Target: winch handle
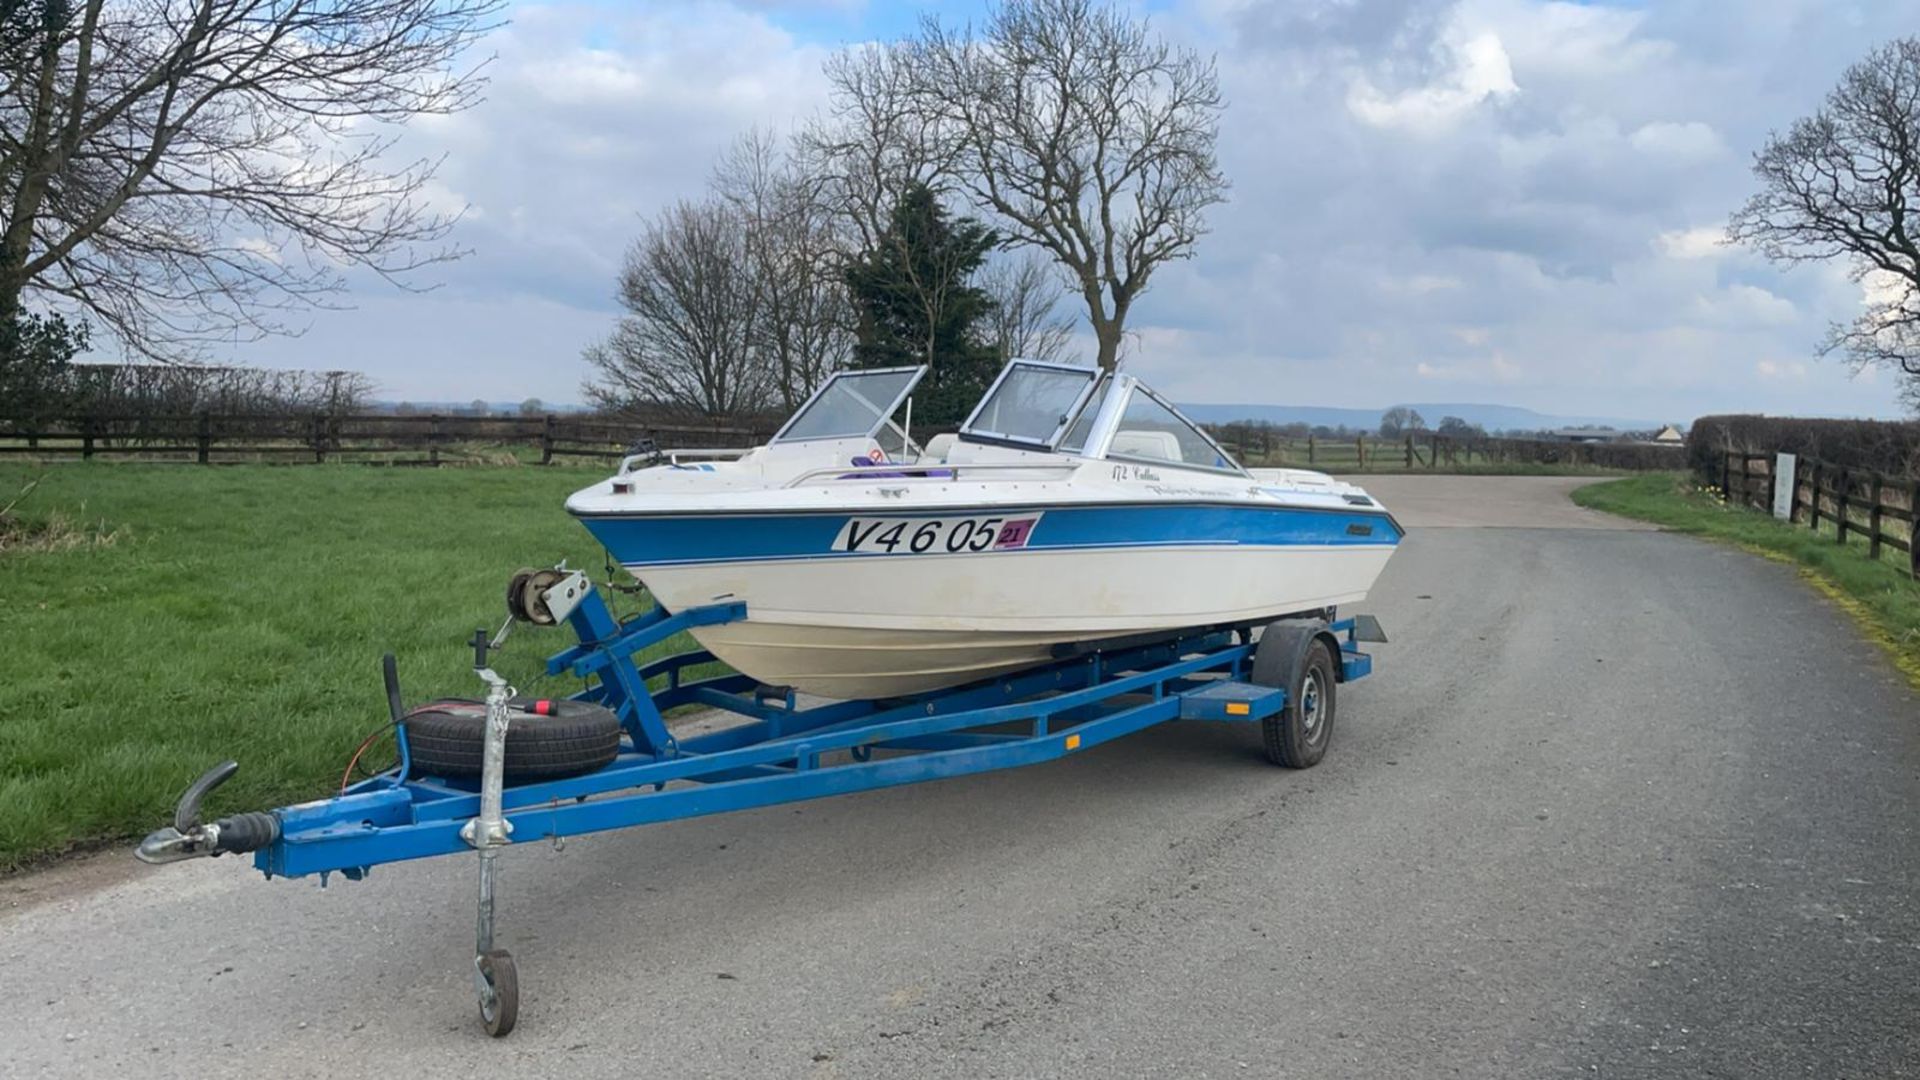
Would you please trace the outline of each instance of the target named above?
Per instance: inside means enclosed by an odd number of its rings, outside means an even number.
[[[236,760],[228,760],[210,769],[185,790],[177,804],[174,819],[174,828],[181,833],[187,833],[199,824],[200,805],[206,796],[237,773],[239,766]]]
[[[485,670],[488,666],[489,636],[484,628],[476,628],[472,640],[474,651],[474,667],[476,671]]]

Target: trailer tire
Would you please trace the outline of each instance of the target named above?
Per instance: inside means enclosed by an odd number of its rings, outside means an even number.
[[[1272,764],[1301,770],[1319,764],[1327,750],[1336,713],[1337,681],[1333,657],[1317,623],[1288,625],[1276,622],[1265,629],[1255,655],[1251,674],[1253,683],[1286,688],[1286,706],[1261,721],[1265,754]]]
[[[505,778],[510,782],[559,779],[593,772],[611,763],[619,753],[621,726],[615,713],[598,704],[569,700],[550,701],[550,715],[516,711],[509,724],[506,741]],[[483,703],[467,701],[441,701],[417,708],[405,717],[412,776],[471,778],[481,775],[486,714]],[[516,699],[516,706],[532,706],[528,699]]]

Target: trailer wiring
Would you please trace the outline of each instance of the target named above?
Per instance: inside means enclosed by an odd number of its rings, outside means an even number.
[[[343,773],[339,787],[339,792],[344,794],[352,780],[354,769],[363,755],[379,737],[388,732],[397,730],[405,721],[404,716],[400,721],[389,720],[368,734],[355,749]],[[397,754],[394,764],[387,767],[388,770],[399,764]],[[379,774],[376,772],[362,774],[368,777]],[[378,772],[388,771],[383,769]]]

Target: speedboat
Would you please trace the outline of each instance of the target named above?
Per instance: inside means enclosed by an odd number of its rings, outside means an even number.
[[[932,437],[923,449],[911,439],[911,394],[925,367],[844,371],[830,377],[766,444],[752,449],[633,454],[612,477],[572,494],[566,506],[667,611],[724,602],[743,602],[745,619],[692,630],[703,649],[759,682],[838,699],[885,698],[945,688],[1047,662],[1082,644],[1213,626],[1253,626],[1289,614],[1320,613],[1363,599],[1404,534],[1389,512],[1355,485],[1303,470],[1246,470],[1136,376],[1016,359],[1005,367],[958,432]]]

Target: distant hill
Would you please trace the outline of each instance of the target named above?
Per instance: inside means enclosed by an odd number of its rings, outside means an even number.
[[[1606,416],[1546,414],[1522,407],[1492,404],[1460,403],[1410,403],[1406,406],[1418,412],[1429,427],[1437,427],[1443,416],[1455,416],[1491,431],[1514,430],[1528,431],[1593,426],[1611,427],[1622,431],[1658,429],[1664,421]],[[1180,404],[1180,409],[1189,417],[1202,423],[1224,423],[1239,420],[1264,421],[1276,424],[1304,423],[1309,425],[1370,430],[1377,428],[1387,407],[1368,409],[1275,405],[1219,404]]]

